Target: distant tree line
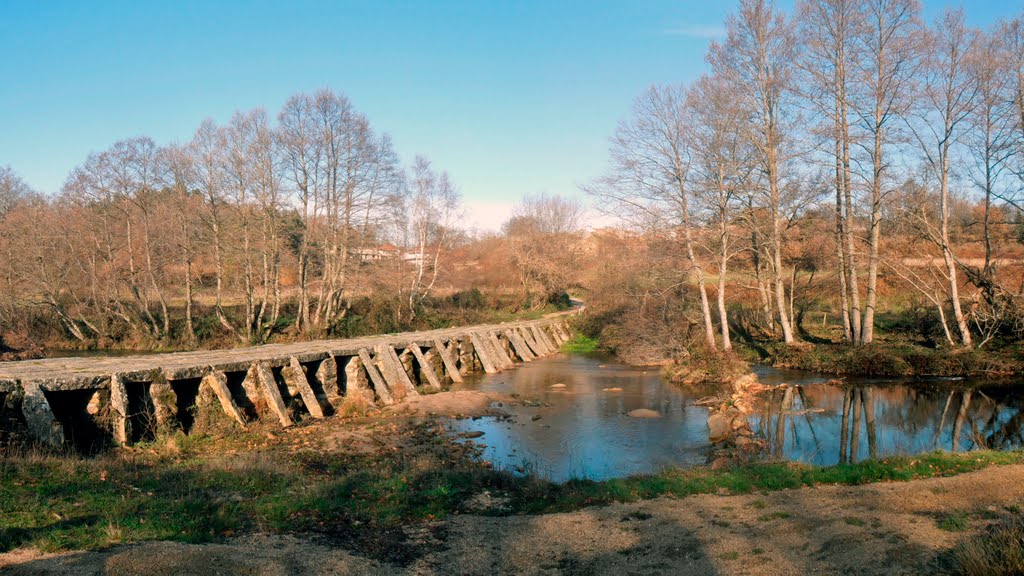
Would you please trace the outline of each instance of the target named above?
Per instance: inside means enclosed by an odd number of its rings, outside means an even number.
[[[283,329],[310,336],[330,335],[350,311],[353,295],[385,291],[395,300],[398,317],[414,317],[419,303],[430,293],[447,264],[444,258],[458,236],[454,228],[460,208],[459,191],[446,173],[437,171],[426,158],[417,157],[408,169],[403,169],[387,135],[377,133],[344,95],[326,90],[290,97],[274,119],[263,109],[235,113],[225,125],[205,120],[189,142],[159,145],[146,136],[123,140],[90,155],[72,171],[59,193],[50,197],[35,193],[8,167],[0,171],[0,324],[12,325],[24,311],[45,309],[74,341],[91,342],[128,339],[196,344],[199,320],[194,310],[201,305],[218,326],[205,326],[241,342],[262,342]],[[384,242],[401,248],[393,259],[376,266],[364,266],[359,253]]]

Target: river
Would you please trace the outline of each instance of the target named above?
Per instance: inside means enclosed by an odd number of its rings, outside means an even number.
[[[706,409],[692,404],[701,395],[663,380],[658,368],[636,368],[604,355],[561,354],[497,374],[470,377],[460,388],[517,395],[526,405],[506,407],[515,417],[454,420],[448,424],[454,432],[484,432],[475,442],[485,445],[483,457],[499,468],[534,473],[554,481],[582,478],[598,480],[656,471],[667,466],[693,466],[707,463],[712,447],[707,436]],[[846,378],[844,387],[828,384],[828,376],[756,366],[754,370],[764,384],[790,384],[764,394],[757,412],[750,417],[751,425],[768,446],[766,458],[797,460],[821,465],[934,450],[970,450],[982,447],[1009,449],[1024,446],[1024,395],[1015,387],[944,380],[920,381],[885,379]],[[626,414],[639,407],[659,412],[660,418],[633,418]]]

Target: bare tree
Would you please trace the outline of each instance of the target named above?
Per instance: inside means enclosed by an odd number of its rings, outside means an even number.
[[[408,189],[405,200],[407,214],[408,234],[411,241],[407,254],[412,270],[407,302],[411,319],[415,318],[417,307],[434,288],[441,268],[441,258],[451,241],[451,230],[459,213],[460,196],[446,172],[437,173],[431,167],[430,161],[422,156],[417,156],[408,176]]]
[[[981,267],[963,266],[967,278],[980,289],[990,326],[988,332],[998,327],[1005,296],[996,276],[993,233],[998,215],[993,203],[1001,197],[1009,196],[1003,176],[1017,152],[1016,146],[1018,117],[1014,105],[1012,56],[1007,49],[1005,23],[989,33],[981,35],[971,63],[971,72],[978,91],[976,105],[968,119],[968,132],[964,141],[973,162],[969,174],[974,185],[982,194],[984,205],[982,232],[985,257]]]
[[[730,15],[726,22],[727,37],[723,43],[712,43],[708,58],[713,71],[724,80],[749,116],[749,121],[741,128],[755,152],[766,199],[769,222],[769,242],[770,269],[776,314],[787,345],[796,341],[787,311],[782,258],[782,214],[780,210],[783,184],[783,169],[787,159],[787,137],[792,130],[792,110],[788,102],[792,96],[792,64],[796,58],[796,47],[792,29],[782,13],[769,0],[742,0],[738,13]]]
[[[859,83],[863,86],[862,97],[853,105],[860,124],[870,138],[866,150],[871,162],[871,171],[867,179],[870,190],[870,217],[868,237],[869,251],[867,296],[859,342],[870,343],[874,337],[874,320],[877,304],[877,286],[880,258],[882,212],[890,163],[886,150],[891,143],[890,126],[901,117],[905,116],[912,101],[908,96],[918,60],[920,27],[917,16],[919,8],[916,0],[866,0],[866,25],[859,36],[864,56],[858,71]],[[852,237],[848,231],[848,244],[852,246]],[[847,211],[851,205],[847,199]]]
[[[20,204],[28,200],[32,193],[31,189],[27,183],[8,166],[0,166],[0,252],[4,257],[2,268],[2,284],[0,284],[0,321],[9,321],[15,316],[17,307],[16,294],[18,283],[15,254],[21,243],[19,238],[14,234],[11,226],[5,221],[8,214]],[[0,353],[6,348],[2,336],[0,336]]]
[[[954,149],[964,136],[967,120],[975,108],[978,86],[971,74],[970,66],[977,43],[977,32],[966,25],[963,10],[946,10],[927,34],[928,57],[925,64],[926,74],[923,89],[920,121],[912,125],[931,175],[939,186],[940,210],[938,231],[929,225],[929,237],[941,250],[949,283],[949,296],[962,345],[972,347],[970,328],[960,300],[956,258],[950,237],[950,182]]]
[[[718,270],[717,303],[722,348],[727,351],[732,349],[728,315],[726,305],[726,281],[729,261],[737,250],[732,245],[734,212],[738,209],[737,201],[750,182],[751,150],[737,130],[743,120],[742,111],[718,77],[706,76],[701,78],[690,92],[688,105],[692,112],[691,138],[694,178],[702,201],[708,208],[711,226],[718,226],[716,231]]]
[[[564,293],[572,286],[574,274],[580,263],[581,251],[579,237],[582,227],[583,206],[577,201],[566,197],[542,193],[525,197],[514,209],[512,217],[503,225],[506,243],[511,253],[513,267],[517,271],[523,289],[528,293],[537,288],[548,298]]]
[[[859,294],[853,235],[854,223],[851,174],[850,85],[851,70],[858,57],[856,39],[858,32],[864,25],[862,2],[854,0],[805,0],[799,4],[800,34],[805,41],[806,50],[801,64],[809,80],[807,84],[807,98],[830,125],[825,128],[830,134],[834,148],[835,231],[838,267],[837,273],[845,339],[858,343],[861,329]]]
[[[27,183],[8,166],[0,166],[0,221],[12,209],[18,201],[31,193],[31,190]]]
[[[681,86],[653,86],[635,100],[630,121],[621,123],[612,142],[611,155],[613,164],[612,172],[589,191],[601,199],[604,207],[653,230],[673,232],[680,244],[688,266],[685,273],[693,276],[700,298],[706,341],[709,348],[716,349],[715,333],[705,281],[704,270],[696,255],[695,227],[689,178],[692,160],[688,129],[687,90]]]
[[[193,159],[197,187],[202,195],[204,207],[202,218],[209,229],[214,251],[215,285],[215,310],[217,318],[222,327],[240,339],[245,338],[229,320],[225,312],[224,303],[227,278],[226,260],[227,256],[227,213],[228,203],[225,191],[227,185],[225,168],[225,132],[211,120],[207,119],[198,128],[189,146]]]
[[[194,324],[195,276],[194,266],[198,255],[198,245],[201,240],[200,229],[193,189],[197,182],[197,176],[193,162],[194,158],[184,146],[172,145],[161,149],[158,153],[159,179],[162,185],[168,189],[176,204],[177,209],[172,212],[177,225],[177,232],[174,243],[178,249],[180,262],[183,268],[182,281],[185,293],[185,334],[187,343],[194,346],[198,343]]]
[[[394,155],[390,148],[390,139],[374,135],[367,119],[356,111],[346,97],[324,90],[314,95],[313,108],[318,137],[323,148],[320,195],[317,201],[322,212],[323,229],[318,238],[322,251],[322,270],[316,302],[311,318],[314,329],[324,333],[348,311],[346,300],[350,268],[350,255],[359,242],[359,229],[363,220],[378,202],[394,194],[392,188],[398,180],[385,176],[396,172]]]
[[[324,175],[321,165],[324,154],[324,141],[319,135],[314,112],[314,101],[308,94],[297,94],[288,99],[278,116],[279,123],[277,134],[286,166],[286,172],[295,189],[302,228],[298,249],[298,269],[299,297],[296,326],[301,331],[309,330],[309,313],[310,304],[309,285],[310,250],[318,212],[318,201],[321,196],[321,179]]]

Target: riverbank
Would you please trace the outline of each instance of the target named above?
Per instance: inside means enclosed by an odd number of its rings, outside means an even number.
[[[744,343],[738,352],[747,359],[779,368],[789,368],[836,375],[908,377],[958,377],[1001,378],[1021,373],[1024,369],[1024,359],[1017,348],[994,350],[929,348],[909,343],[885,341],[863,346],[833,343],[813,343],[803,342],[789,346],[776,342]]]
[[[217,561],[230,574],[263,557],[270,565],[322,553],[327,566],[359,572],[480,573],[495,569],[501,572],[567,573],[591,566],[599,572],[640,565],[671,571],[684,564],[737,572],[745,563],[737,560],[766,558],[764,567],[790,566],[795,570],[837,562],[849,555],[816,540],[818,559],[787,551],[811,523],[842,532],[858,530],[862,544],[904,538],[951,545],[954,537],[933,538],[946,516],[963,512],[969,533],[987,526],[990,506],[1022,506],[1023,452],[936,453],[827,467],[770,462],[717,470],[700,467],[604,481],[571,481],[561,485],[496,469],[478,459],[478,446],[447,434],[428,408],[416,407],[363,418],[306,422],[287,430],[261,428],[200,438],[174,436],[90,459],[37,453],[6,455],[0,466],[0,511],[6,522],[0,530],[0,562],[21,571],[118,566],[129,572],[164,566],[167,573]],[[930,506],[889,520],[881,494],[896,490]],[[912,567],[946,549],[929,544],[910,560]],[[990,481],[993,490],[948,488]],[[124,547],[149,540],[192,544],[152,544]],[[526,550],[543,550],[537,565]]]
[[[558,514],[498,517],[470,513],[405,531],[406,536],[420,538],[422,554],[400,564],[355,553],[325,540],[293,535],[257,534],[230,538],[215,544],[156,542],[111,548],[96,552],[48,554],[29,549],[0,555],[0,564],[14,574],[113,572],[123,574],[168,574],[215,570],[222,574],[344,573],[349,574],[738,574],[852,573],[869,575],[955,573],[963,566],[957,556],[990,526],[1020,515],[1021,493],[1004,487],[1024,483],[1024,465],[988,469],[956,477],[850,487],[831,486],[739,496],[703,495],[681,499],[663,498],[636,503],[621,503]]]

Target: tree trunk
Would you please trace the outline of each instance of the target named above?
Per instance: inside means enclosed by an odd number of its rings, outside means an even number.
[[[726,306],[726,277],[728,265],[728,241],[727,224],[723,217],[721,227],[721,249],[719,265],[719,272],[717,302],[723,350],[728,351],[732,351],[731,339]]]
[[[942,219],[941,224],[941,243],[943,256],[949,282],[950,298],[954,314],[954,318],[958,328],[963,347],[972,347],[972,339],[970,330],[959,299],[959,289],[957,277],[956,263],[951,248],[949,230],[949,218],[950,214],[948,181],[949,175],[948,143],[943,143],[944,149],[942,153],[940,181]]]
[[[882,200],[882,192],[883,150],[882,115],[881,102],[876,103],[873,158],[872,189],[872,209],[870,219],[869,242],[869,256],[867,302],[864,312],[864,318],[860,340],[861,343],[871,343],[873,339],[874,318],[877,304],[877,283],[880,242],[880,231]]]

